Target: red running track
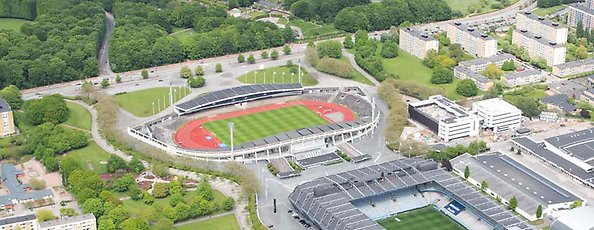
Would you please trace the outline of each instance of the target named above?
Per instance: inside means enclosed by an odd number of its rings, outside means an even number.
[[[273,104],[257,107],[226,113],[197,119],[189,122],[179,128],[174,135],[174,139],[175,143],[182,147],[190,149],[217,149],[222,142],[218,139],[209,131],[205,128],[202,127],[202,124],[212,121],[237,117],[266,111],[294,106],[302,105],[313,111],[328,122],[333,123],[331,119],[326,116],[326,114],[340,112],[343,116],[343,121],[348,122],[355,120],[355,116],[350,109],[342,105],[328,102],[309,100],[299,100]]]

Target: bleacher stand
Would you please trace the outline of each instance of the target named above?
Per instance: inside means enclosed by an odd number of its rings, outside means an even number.
[[[276,158],[270,159],[270,161],[277,169],[279,171],[278,176],[282,179],[290,177],[299,176],[300,174],[301,173],[293,169],[284,157],[278,157],[280,158]]]

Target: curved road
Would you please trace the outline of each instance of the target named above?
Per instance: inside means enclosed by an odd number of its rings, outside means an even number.
[[[109,60],[109,54],[108,56],[110,38],[112,33],[115,26],[115,20],[113,15],[108,12],[105,12],[106,20],[106,28],[105,32],[102,46],[99,52],[99,58],[98,56],[99,62],[99,76],[109,76],[113,75],[113,72],[110,65]]]

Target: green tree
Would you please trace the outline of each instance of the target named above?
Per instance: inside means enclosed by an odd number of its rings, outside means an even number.
[[[144,69],[141,71],[141,75],[143,79],[147,79],[149,78],[149,74],[148,70]]]
[[[129,194],[131,199],[134,200],[139,200],[144,197],[141,196],[142,194],[137,184],[135,183],[133,184],[131,184],[128,188]]]
[[[398,52],[399,48],[397,43],[394,41],[387,41],[389,42],[385,42],[381,49],[381,56],[385,58],[394,58],[398,56]]]
[[[269,55],[267,51],[262,51],[261,56],[262,59],[267,59]]]
[[[230,211],[234,208],[235,204],[235,200],[233,198],[229,197],[227,197],[224,201],[222,205],[223,209],[226,211]]]
[[[115,79],[116,83],[121,83],[122,81],[122,77],[120,75],[116,75]]]
[[[216,73],[220,73],[223,72],[222,64],[221,63],[217,63],[215,66],[215,71]]]
[[[482,191],[486,191],[487,190],[489,185],[488,186],[488,182],[483,180],[481,183],[481,187],[480,187]]]
[[[469,178],[470,174],[470,169],[468,165],[467,164],[464,170],[464,178],[467,179]]]
[[[284,45],[283,48],[283,52],[286,56],[287,55],[291,54],[292,51],[289,45]]]
[[[575,201],[571,204],[570,209],[574,209],[575,208],[580,207],[582,206],[582,202],[581,200],[577,200]]]
[[[36,99],[27,101],[24,105],[23,109],[25,113],[25,117],[34,125],[39,125],[48,122],[53,124],[57,124],[65,122],[68,118],[69,114],[69,110],[62,96],[58,94],[51,95],[45,96],[41,99]]]
[[[245,56],[243,54],[239,54],[237,58],[237,61],[240,63],[244,63],[245,61]]]
[[[0,95],[2,99],[3,99],[8,103],[12,110],[16,110],[20,109],[23,104],[23,101],[21,93],[19,89],[14,85],[9,85],[11,86],[6,87],[0,91]]]
[[[202,66],[198,65],[195,69],[195,75],[198,76],[202,76],[204,75],[204,71]]]
[[[124,192],[129,190],[130,186],[136,183],[134,179],[130,174],[126,174],[126,175],[116,179],[113,184],[114,188],[115,191],[120,192]]]
[[[187,78],[185,79],[192,77],[192,73],[190,68],[187,66],[183,66],[180,71],[180,76],[183,78]]]
[[[581,59],[579,60],[587,59],[588,57],[588,52],[587,48],[583,45],[580,45],[576,50],[576,58]]]
[[[511,71],[515,70],[515,64],[513,60],[508,60],[510,61],[505,61],[502,66],[501,69],[505,71]]]
[[[539,105],[537,101],[529,98],[524,97],[520,97],[517,101],[515,105],[517,108],[521,110],[523,115],[530,118],[539,116],[541,111]]]
[[[257,61],[255,61],[255,56],[254,58],[253,54],[250,54],[247,59],[247,61],[249,64],[253,64]]]
[[[104,208],[103,203],[104,203],[101,199],[97,198],[91,198],[89,199],[88,199],[83,203],[82,208],[84,213],[91,213],[96,216],[94,217],[100,217],[102,214],[103,216]]]
[[[207,181],[203,181],[199,183],[197,187],[197,194],[203,198],[208,201],[212,201],[214,199],[213,192],[213,191],[209,182]]]
[[[279,56],[279,54],[277,50],[273,49],[270,54],[270,58],[273,60],[277,60]]]
[[[139,218],[130,218],[122,222],[121,226],[121,230],[149,230],[150,228],[149,224],[146,221]]]
[[[499,80],[502,75],[503,75],[503,72],[496,64],[492,63],[491,63],[486,66],[485,70],[481,72],[484,75],[491,79]]]
[[[342,55],[342,44],[338,41],[332,40],[328,40],[330,41],[319,42],[316,47],[316,50],[319,57],[320,58],[328,57],[338,59],[343,56]]]
[[[114,155],[111,155],[106,166],[108,172],[110,173],[114,173],[119,171],[120,170],[126,170],[128,169],[127,164],[123,159],[118,156]]]
[[[145,192],[142,193],[142,198],[144,203],[146,204],[150,204],[154,203],[155,199],[155,197],[149,193],[145,191]]]
[[[158,221],[154,224],[153,229],[158,230],[167,230],[174,229],[173,221],[167,218],[160,218],[159,221]]]
[[[165,183],[155,183],[153,187],[152,194],[155,198],[162,198],[166,197],[169,193],[169,188],[167,184]]]
[[[184,201],[184,199],[182,195],[180,194],[172,194],[170,198],[170,204],[171,206],[175,206],[180,203],[183,203]]]
[[[452,82],[454,77],[454,73],[450,69],[442,68],[437,68],[433,71],[431,79],[431,83],[436,84],[448,84]]]
[[[101,81],[100,85],[101,83],[101,87],[105,89],[106,88],[110,86],[109,80],[105,78]]]
[[[188,79],[188,83],[190,87],[195,88],[199,88],[204,86],[206,82],[206,79],[204,77],[200,76],[196,77],[192,77]]]
[[[514,210],[516,209],[518,204],[517,201],[516,197],[514,196],[509,200],[508,207],[510,210]]]
[[[41,209],[43,210],[38,210],[36,213],[37,220],[40,222],[43,222],[51,220],[57,219],[57,218],[53,213],[51,210],[45,209]]]
[[[78,214],[74,208],[60,208],[60,216],[65,217],[69,217],[78,216]]]
[[[101,230],[116,230],[116,226],[113,221],[113,220],[105,216],[101,216],[103,217],[98,218],[98,229]]]
[[[470,97],[475,96],[477,95],[479,90],[478,89],[474,81],[473,81],[469,79],[464,79],[457,84],[456,91],[459,94],[466,97]]]
[[[345,47],[343,48],[350,49],[354,48],[354,43],[351,35],[348,35],[344,37],[343,45]]]
[[[133,172],[135,173],[139,173],[143,171],[145,169],[143,164],[141,160],[138,157],[134,156],[128,164],[128,168]]]
[[[542,205],[539,204],[536,211],[536,217],[539,219],[542,217],[543,211]]]

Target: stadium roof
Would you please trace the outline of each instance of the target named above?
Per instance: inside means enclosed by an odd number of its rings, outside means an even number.
[[[520,229],[533,229],[530,225],[524,222],[509,210],[486,197],[480,192],[472,188],[459,178],[442,169],[438,169],[434,161],[421,158],[406,158],[375,165],[323,177],[300,184],[289,196],[290,201],[296,209],[303,213],[321,229],[383,229],[354,206],[351,202],[376,196],[386,195],[398,190],[414,187],[421,189],[430,184],[438,187],[438,190],[455,199],[468,208],[473,209],[474,213],[497,229],[516,227]]]
[[[472,156],[469,154],[464,154],[452,160],[452,166],[462,173],[467,165],[471,172],[470,177],[478,181],[488,181],[489,189],[508,200],[512,197],[518,198],[518,207],[529,214],[535,214],[539,203],[545,207],[552,204],[574,203],[573,202],[580,199],[575,195],[517,162],[511,158],[495,151],[495,153],[477,156]]]

